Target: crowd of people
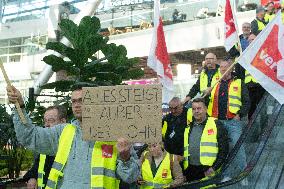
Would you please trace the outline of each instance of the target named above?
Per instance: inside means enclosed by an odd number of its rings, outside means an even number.
[[[14,87],[7,87],[7,93],[10,103],[18,102],[29,124],[23,124],[15,110],[13,119],[17,138],[21,144],[39,154],[35,160],[34,165],[24,178],[29,189],[40,188],[52,189],[57,188],[65,189],[92,188],[123,188],[120,183],[127,183],[128,188],[140,188],[144,189],[174,187],[181,184],[214,176],[222,166],[228,154],[237,142],[242,132],[244,125],[244,121],[250,118],[265,91],[257,81],[245,70],[237,64],[231,69],[235,57],[239,56],[240,49],[244,50],[264,27],[273,15],[269,2],[266,14],[261,6],[256,9],[256,18],[250,23],[242,23],[242,34],[240,38],[241,48],[237,45],[231,49],[226,58],[219,61],[214,53],[210,52],[205,56],[204,66],[198,79],[184,99],[174,97],[169,103],[170,112],[162,120],[162,143],[148,143],[147,149],[141,154],[137,154],[130,142],[123,138],[119,138],[116,142],[86,141],[82,140],[82,88],[78,87],[72,91],[71,98],[74,119],[67,123],[66,110],[60,106],[54,106],[47,108],[44,117],[45,128],[34,126],[24,110],[24,103],[21,93]],[[242,145],[233,163],[242,171],[247,166],[245,149]],[[233,170],[228,169],[223,175],[223,180],[230,179],[233,175]],[[196,98],[197,93],[204,94],[201,98]],[[246,180],[242,185],[248,185]],[[191,102],[190,108],[186,105]]]

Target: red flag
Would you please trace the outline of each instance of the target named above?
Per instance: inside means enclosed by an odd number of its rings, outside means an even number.
[[[152,42],[150,51],[147,63],[147,65],[155,71],[156,71],[161,83],[163,86],[162,96],[163,96],[162,102],[165,103],[169,103],[173,95],[173,77],[169,56],[167,50],[164,33],[162,20],[160,16],[160,2],[159,0],[155,0],[154,7],[154,25]]]
[[[224,46],[227,52],[238,42],[238,36],[234,18],[230,2],[230,0],[226,0],[225,12],[225,16],[224,20],[225,28],[224,26],[225,33]]]
[[[250,45],[239,58],[238,62],[276,99],[282,104],[284,104],[284,63],[284,27],[282,23],[281,12],[280,10],[275,18],[271,21]]]

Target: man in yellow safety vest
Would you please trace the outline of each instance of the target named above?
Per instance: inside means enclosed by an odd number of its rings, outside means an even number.
[[[227,131],[230,139],[230,149],[232,149],[237,142],[242,132],[243,123],[242,123],[241,119],[247,116],[249,110],[250,102],[248,90],[244,82],[237,78],[233,77],[232,71],[228,70],[232,64],[232,60],[229,59],[221,61],[220,66],[220,71],[223,76],[221,81],[214,87],[211,93],[210,100],[208,107],[208,115],[217,119],[223,123],[224,127]],[[246,166],[246,158],[244,146],[242,145],[235,159],[236,165],[241,172]],[[227,177],[233,173],[227,173]],[[226,73],[227,70],[229,71]]]
[[[227,132],[223,127],[223,125],[213,117],[207,117],[207,108],[203,98],[197,98],[193,100],[192,105],[193,120],[190,124],[185,130],[184,135],[184,151],[183,155],[184,159],[182,164],[183,164],[184,173],[188,182],[201,179],[208,176],[212,176],[222,165],[224,161],[227,156],[229,148]]]
[[[119,188],[119,178],[127,183],[135,183],[140,173],[139,168],[139,161],[133,148],[126,139],[120,138],[117,142],[85,141],[82,138],[82,103],[83,93],[82,88],[77,88],[71,93],[72,109],[75,119],[71,120],[71,124],[63,124],[50,128],[35,127],[27,115],[28,123],[24,125],[20,120],[18,113],[16,111],[13,119],[17,138],[24,146],[33,150],[39,153],[56,156],[46,184],[46,189],[56,188],[65,189],[94,188],[114,189]],[[20,106],[25,105],[19,90],[12,86],[12,88],[7,87],[7,94],[10,103],[14,103],[19,102]]]
[[[199,93],[210,94],[212,88],[217,81],[218,83],[218,81],[220,77],[219,65],[217,63],[217,58],[215,54],[213,53],[208,53],[205,57],[205,64],[204,68],[200,74],[200,75],[197,81],[192,87],[186,97],[183,101],[183,103],[186,103],[192,99]],[[208,99],[208,97],[205,98]],[[208,103],[207,100],[206,103]]]
[[[23,178],[27,183],[27,189],[41,189],[45,187],[48,177],[50,171],[55,157],[43,154],[39,154],[35,159],[32,167],[23,177]],[[51,106],[46,109],[44,115],[44,125],[46,128],[50,128],[54,126],[59,124],[66,123],[67,117],[67,113],[66,108],[62,106],[57,105],[55,106]]]
[[[264,29],[267,24],[267,23],[264,19],[265,14],[265,10],[262,6],[258,6],[260,7],[257,7],[256,12],[256,17],[251,23],[251,30],[252,34],[256,35],[256,36]]]

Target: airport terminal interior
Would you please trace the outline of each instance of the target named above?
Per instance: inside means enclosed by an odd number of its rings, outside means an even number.
[[[37,97],[38,102],[45,107],[52,105],[53,101],[60,98],[64,93],[49,89],[39,90],[40,85],[68,78],[68,76],[60,71],[56,73],[42,60],[45,56],[54,52],[46,49],[46,44],[51,41],[63,41],[58,24],[63,19],[77,20],[82,12],[89,16],[95,16],[100,19],[101,27],[99,32],[104,36],[109,38],[109,42],[125,46],[128,58],[138,57],[139,61],[138,66],[144,73],[143,77],[133,80],[126,80],[122,83],[132,84],[157,83],[158,79],[157,73],[146,65],[150,51],[154,25],[154,0],[148,0],[32,0],[0,0],[0,58],[5,68],[12,85],[19,89],[26,101],[33,95]],[[228,56],[224,46],[224,17],[226,0],[160,0],[160,10],[170,62],[173,74],[174,96],[184,99],[199,77],[202,70],[205,57],[210,52],[215,54],[219,62]],[[275,189],[284,188],[284,154],[282,148],[284,144],[284,111],[282,107],[269,93],[265,93],[253,115],[246,123],[239,141],[233,149],[226,162],[226,168],[232,168],[234,159],[240,148],[244,147],[247,155],[247,165],[245,169],[238,172],[231,178],[225,181],[216,175],[208,180],[188,184],[176,188],[201,188],[207,186],[220,188]],[[238,25],[237,31],[241,34],[242,28],[242,23],[252,21],[255,17],[256,8],[261,4],[262,0],[231,0],[232,7],[235,11]],[[0,175],[0,188],[25,188],[25,184],[19,182],[20,178],[10,178],[5,175]],[[9,108],[6,88],[7,84],[3,75],[0,73],[0,104]],[[5,157],[0,159],[0,174],[3,165],[6,161]],[[97,59],[102,58],[99,52],[94,55]],[[85,6],[92,1],[95,7]],[[178,17],[173,16],[176,11]],[[246,181],[244,186],[242,180]]]

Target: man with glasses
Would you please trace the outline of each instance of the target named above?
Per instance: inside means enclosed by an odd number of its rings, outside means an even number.
[[[183,103],[187,103],[199,93],[203,93],[205,95],[211,94],[210,93],[215,83],[219,80],[220,76],[219,66],[217,63],[217,58],[215,54],[213,53],[208,53],[205,57],[205,66],[198,79],[197,82],[193,85],[185,99],[184,99]],[[209,101],[207,97],[206,99],[206,103],[207,105]]]
[[[184,108],[180,98],[176,97],[174,97],[169,103],[170,114],[166,115],[163,120],[162,127],[162,133],[165,150],[171,154],[182,155],[183,153],[183,135],[185,128],[191,121],[192,117],[191,110]]]
[[[83,93],[82,86],[78,86],[71,92],[72,111],[75,118],[71,120],[71,124],[62,124],[49,128],[34,127],[25,111],[24,113],[29,123],[23,124],[20,120],[18,113],[15,110],[13,120],[17,138],[22,145],[36,152],[54,156],[56,156],[46,184],[46,189],[51,189],[58,188],[62,189],[103,188],[108,189],[119,188],[119,178],[129,184],[133,183],[137,180],[140,173],[139,166],[139,161],[131,144],[128,140],[121,138],[117,139],[117,142],[91,141],[83,141],[82,120],[83,103],[82,105]],[[18,102],[21,107],[24,107],[24,102],[21,93],[13,86],[7,89],[7,95],[10,103],[14,103]]]
[[[45,187],[49,174],[50,171],[55,158],[56,157],[43,154],[40,154],[35,158],[33,166],[24,176],[23,178],[27,183],[27,189],[34,189],[38,188],[40,189]],[[46,109],[46,110],[44,114],[44,125],[46,128],[50,128],[55,126],[56,125],[66,123],[67,117],[67,111],[65,107],[61,106],[51,106]]]

